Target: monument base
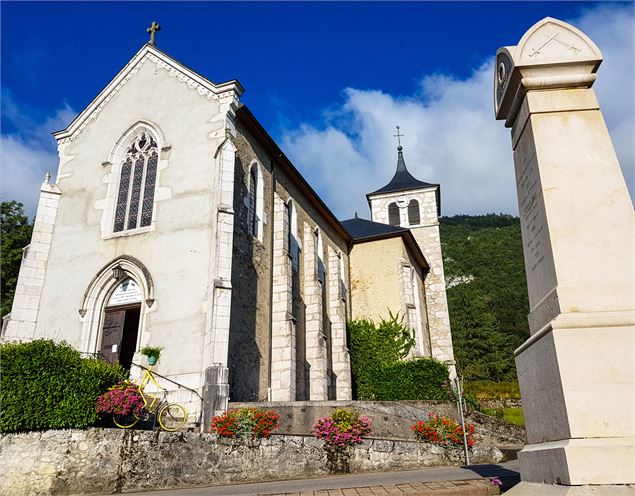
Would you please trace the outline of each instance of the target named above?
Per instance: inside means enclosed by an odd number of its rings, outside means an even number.
[[[525,446],[518,456],[523,481],[534,483],[569,484],[635,484],[635,438],[589,438],[585,439],[570,439]]]
[[[516,496],[631,496],[635,495],[635,485],[599,485],[569,486],[522,482],[505,493],[505,495]]]
[[[635,390],[635,311],[561,314],[533,336],[516,351],[516,361],[525,417],[528,443],[518,455],[523,482],[562,487],[635,484],[635,402],[632,395]]]

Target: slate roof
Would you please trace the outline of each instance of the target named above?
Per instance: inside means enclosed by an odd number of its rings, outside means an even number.
[[[376,194],[404,191],[415,189],[430,188],[440,186],[437,184],[424,182],[417,179],[407,170],[403,155],[402,147],[398,146],[398,152],[397,169],[391,181],[383,187],[371,193],[367,193],[367,197]]]
[[[410,229],[384,224],[358,218],[356,213],[354,218],[341,221],[341,225],[346,229],[352,239],[352,244],[370,242],[393,237],[401,237],[406,245],[417,260],[421,268],[425,270],[429,270],[429,265],[423,254]]]
[[[354,240],[378,236],[383,236],[396,234],[400,234],[408,230],[407,229],[386,224],[374,222],[366,219],[361,219],[356,216],[355,218],[344,220],[341,223]]]

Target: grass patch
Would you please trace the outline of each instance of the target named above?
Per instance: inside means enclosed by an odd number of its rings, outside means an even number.
[[[523,427],[525,426],[525,423],[522,408],[518,407],[512,408],[504,408],[504,420],[513,424]]]
[[[507,422],[521,427],[525,427],[523,412],[522,408],[518,407],[507,407],[505,408],[500,408],[496,409],[486,408],[481,409],[481,413],[488,415],[493,416],[499,419]]]
[[[520,399],[520,395],[519,386],[517,381],[502,381],[504,382],[486,381],[465,381],[465,391],[478,400],[487,399]]]

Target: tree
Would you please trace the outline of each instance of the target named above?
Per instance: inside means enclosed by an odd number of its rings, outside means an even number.
[[[0,273],[1,299],[0,312],[2,316],[10,312],[14,295],[24,247],[30,243],[32,231],[32,226],[24,212],[23,204],[15,201],[2,201],[0,206],[1,214],[0,221],[1,225],[0,242]]]
[[[519,218],[508,215],[489,214],[482,216],[470,216],[464,215],[441,218],[441,237],[446,279],[451,285],[447,292],[455,355],[459,371],[468,379],[506,381],[515,379],[514,350],[529,336],[527,319],[528,303],[522,244]]]

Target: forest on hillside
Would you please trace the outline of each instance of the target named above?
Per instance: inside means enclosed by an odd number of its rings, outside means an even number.
[[[480,216],[460,215],[440,218],[441,236],[449,308],[455,356],[459,373],[471,380],[516,381],[516,374],[513,351],[529,336],[527,319],[528,309],[528,299],[519,218],[499,213]]]

